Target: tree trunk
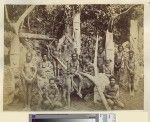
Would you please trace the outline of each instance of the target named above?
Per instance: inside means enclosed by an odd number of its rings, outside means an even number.
[[[18,35],[14,35],[14,38],[11,42],[10,53],[10,63],[12,74],[13,77],[11,78],[13,78],[12,81],[14,82],[15,85],[15,80],[13,80],[14,79],[14,75],[17,75],[19,72],[19,68],[20,54],[20,43]]]
[[[15,90],[15,85],[16,81],[15,76],[17,76],[15,75],[20,76],[20,59],[21,57],[22,59],[22,55],[20,58],[20,46],[19,33],[19,28],[21,24],[29,13],[33,10],[35,6],[30,6],[21,16],[16,23],[14,23],[10,22],[10,20],[8,16],[7,6],[5,6],[5,15],[7,20],[10,25],[10,26],[16,31],[12,33],[14,37],[12,41],[11,39],[10,55],[10,65],[12,80],[13,86],[12,84],[12,89]],[[15,91],[13,91],[12,93],[13,95]]]
[[[110,67],[111,65],[111,71],[114,72],[114,53],[115,49],[113,39],[113,33],[112,33],[107,30],[106,33],[106,41],[105,45],[106,53],[106,58],[107,60],[111,60]]]
[[[133,50],[134,51],[135,65],[135,77],[134,82],[135,80],[135,86],[137,86],[138,82],[138,74],[139,68],[138,70],[139,64],[138,60],[139,62],[139,57],[138,42],[138,36],[139,38],[138,33],[138,21],[136,20],[130,20],[130,50]]]
[[[76,13],[75,14],[73,20],[73,35],[75,43],[75,48],[77,48],[77,53],[80,54],[81,50],[81,41],[80,28],[80,12]]]
[[[95,53],[94,62],[94,66],[95,76],[99,75],[98,74],[97,62],[98,52],[98,43],[99,39],[98,34],[97,32],[97,36],[95,48]]]

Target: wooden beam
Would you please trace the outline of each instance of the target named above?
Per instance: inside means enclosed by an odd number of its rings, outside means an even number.
[[[67,70],[67,66],[57,57],[53,56],[55,55],[50,55],[56,60],[57,60],[60,65],[66,70]]]
[[[93,76],[89,74],[81,72],[80,73],[81,75],[86,77],[94,83],[102,100],[103,103],[106,109],[107,110],[111,110],[110,106],[108,104],[104,94],[103,93],[102,89],[101,88],[98,83],[99,81],[99,77],[97,76]]]
[[[95,48],[95,52],[94,63],[94,68],[95,76],[97,76],[98,72],[97,63],[98,51],[98,40],[99,42],[98,38],[99,40],[98,33],[97,31],[97,36]]]
[[[47,37],[49,36],[46,35],[39,34],[25,33],[19,33],[19,37],[26,38],[40,39],[45,40],[52,40],[56,38]]]

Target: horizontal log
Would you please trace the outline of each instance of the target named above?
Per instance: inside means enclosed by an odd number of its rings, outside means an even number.
[[[25,33],[19,33],[19,37],[26,38],[38,39],[47,40],[52,40],[56,38],[47,37],[49,36],[46,35],[39,34]]]

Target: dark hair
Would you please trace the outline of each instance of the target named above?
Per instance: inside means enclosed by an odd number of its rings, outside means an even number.
[[[79,56],[75,53],[74,52],[71,56],[73,57],[73,55],[76,55],[77,58]]]
[[[45,54],[48,59],[48,55],[45,53],[42,54],[42,60],[44,57]]]
[[[56,79],[57,78],[50,78],[49,80],[49,84],[51,80],[54,80],[55,83]]]
[[[121,47],[122,47],[123,50],[124,48],[121,44],[119,45],[118,46],[118,50],[120,46]]]
[[[128,52],[134,54],[134,52],[135,51],[131,50]]]
[[[109,79],[110,82],[112,80],[110,79],[115,79],[116,80],[114,76],[110,76]]]
[[[89,55],[88,55],[84,58],[91,60],[91,56]]]

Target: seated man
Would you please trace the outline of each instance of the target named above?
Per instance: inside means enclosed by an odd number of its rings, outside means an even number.
[[[119,100],[119,86],[117,85],[116,84],[115,78],[112,76],[109,77],[110,84],[109,85],[105,87],[104,94],[106,98],[109,105],[113,108],[117,106],[121,108],[124,108],[124,104],[120,101]]]
[[[42,95],[43,99],[41,103],[43,109],[54,109],[56,107],[62,107],[62,105],[60,101],[60,97],[59,99],[60,96],[58,88],[54,81],[55,80],[51,78],[50,80],[49,78],[49,84],[46,86],[42,88],[43,95],[42,93]]]

